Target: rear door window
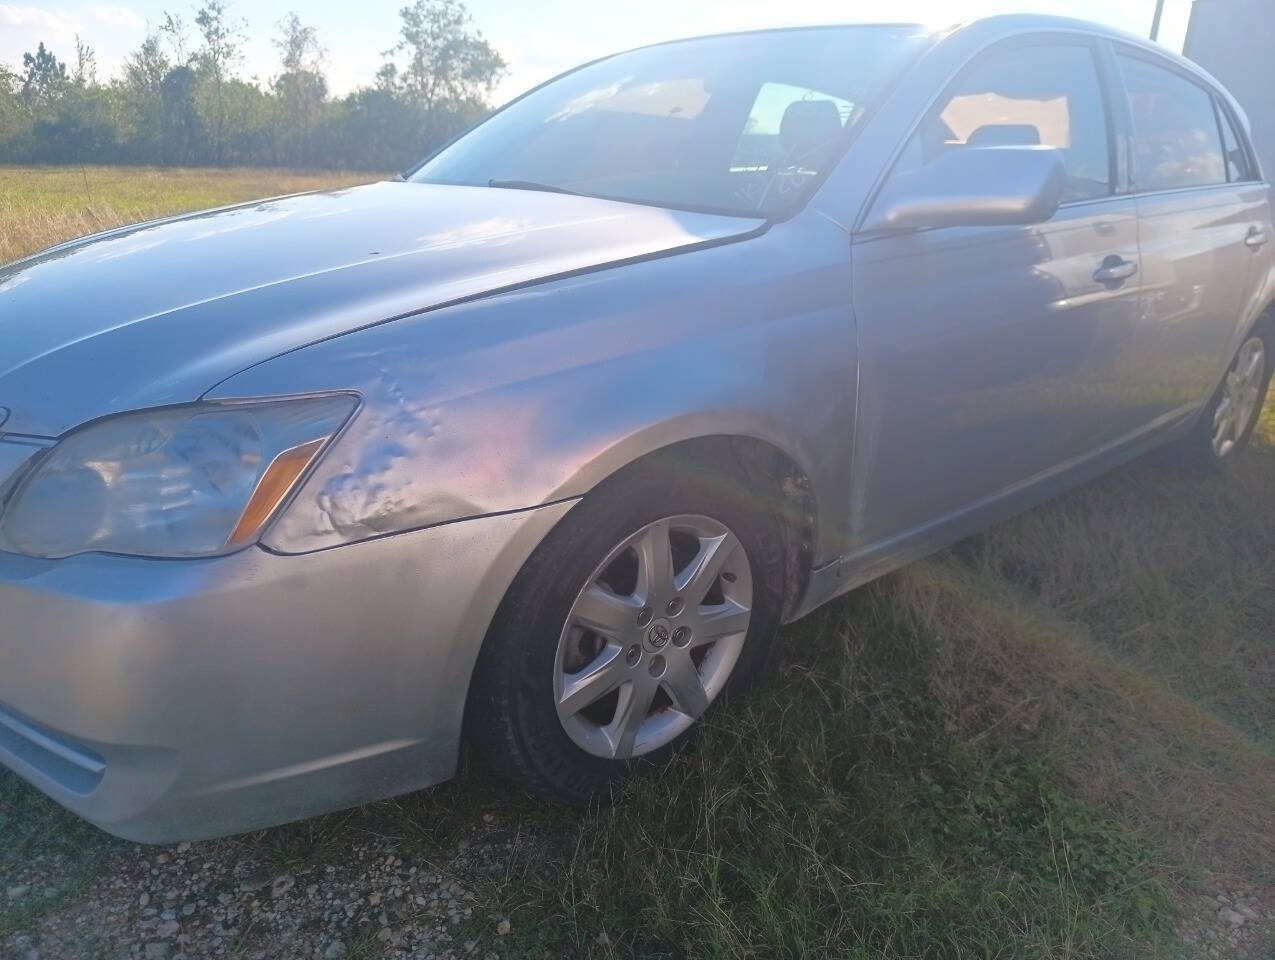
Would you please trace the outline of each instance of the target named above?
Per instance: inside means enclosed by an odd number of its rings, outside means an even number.
[[[1133,177],[1139,191],[1159,191],[1228,183],[1227,169],[1218,121],[1211,93],[1182,75],[1136,57],[1120,54],[1119,59],[1129,104],[1134,136]]]

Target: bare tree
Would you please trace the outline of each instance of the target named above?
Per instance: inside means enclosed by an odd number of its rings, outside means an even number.
[[[304,163],[311,155],[314,134],[319,122],[327,95],[327,85],[322,69],[328,52],[319,44],[317,30],[303,23],[295,12],[291,12],[277,24],[279,35],[272,43],[280,53],[282,71],[272,83],[279,106],[279,116],[277,144],[280,160],[295,164]]]
[[[148,30],[140,46],[126,58],[124,65],[124,77],[126,86],[133,90],[158,91],[171,66],[169,59],[164,53],[161,32]]]
[[[159,33],[165,38],[170,47],[172,58],[176,66],[184,66],[190,63],[188,30],[180,15],[165,12],[164,20],[159,29]]]
[[[203,42],[195,57],[199,68],[215,81],[220,83],[231,77],[235,67],[241,59],[241,51],[246,23],[229,17],[229,4],[223,0],[206,0],[196,13],[195,24]]]
[[[276,24],[279,35],[272,43],[281,54],[281,65],[284,74],[320,73],[325,62],[328,51],[319,43],[317,31],[314,27],[304,24],[296,12],[290,12]]]
[[[385,55],[406,54],[406,61],[394,77],[401,93],[432,113],[441,105],[485,101],[505,71],[506,62],[477,29],[471,27],[472,18],[462,0],[416,0],[415,4],[400,9],[401,41]]]
[[[76,59],[76,65],[73,77],[74,84],[82,87],[96,84],[97,78],[97,67],[95,51],[81,40],[77,33],[75,37]]]
[[[206,0],[196,13],[195,24],[203,42],[193,58],[198,71],[205,83],[206,113],[215,161],[219,164],[224,162],[226,155],[226,133],[229,115],[226,93],[227,82],[233,79],[234,70],[240,59],[246,24],[229,16],[229,4],[222,0]]]

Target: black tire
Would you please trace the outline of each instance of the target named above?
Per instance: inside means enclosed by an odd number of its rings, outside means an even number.
[[[738,474],[713,462],[703,452],[690,451],[653,456],[604,482],[571,510],[532,554],[507,593],[491,625],[475,671],[467,712],[467,734],[479,757],[544,800],[572,804],[584,804],[609,785],[664,761],[694,733],[695,724],[671,743],[631,760],[605,759],[584,751],[569,737],[557,715],[553,687],[560,639],[573,603],[600,563],[626,538],[662,518],[688,514],[702,515],[725,525],[737,537],[747,557],[752,581],[752,612],[741,651],[719,699],[744,690],[764,661],[781,621],[786,587],[786,545],[775,497],[762,495]]]
[[[1243,340],[1240,351],[1253,338],[1259,339],[1263,345],[1265,360],[1265,372],[1259,387],[1255,410],[1244,430],[1224,454],[1219,454],[1214,445],[1214,430],[1219,409],[1226,397],[1226,377],[1203,409],[1192,431],[1171,447],[1171,456],[1175,463],[1190,470],[1219,471],[1235,460],[1240,453],[1249,446],[1254,432],[1260,420],[1275,366],[1275,319],[1268,315],[1263,317]],[[1228,375],[1239,359],[1238,354],[1227,367]]]

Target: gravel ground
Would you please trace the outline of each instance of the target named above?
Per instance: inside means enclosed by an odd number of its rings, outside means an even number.
[[[359,960],[384,957],[399,960],[495,960],[511,956],[510,939],[520,941],[519,958],[528,956],[525,937],[517,937],[504,910],[511,874],[543,860],[559,833],[559,825],[517,809],[457,803],[451,816],[438,816],[435,802],[415,810],[411,798],[248,836],[161,848],[119,843],[94,865],[59,856],[34,856],[20,874],[0,877],[7,910],[63,898],[34,927],[0,941],[0,960],[196,960],[231,957],[253,960]],[[1275,891],[1261,892],[1224,885],[1187,903],[1177,930],[1193,956],[1212,960],[1275,960]],[[531,956],[558,956],[538,949]]]
[[[513,926],[500,908],[511,865],[537,862],[555,830],[552,818],[525,818],[496,804],[489,807],[460,805],[452,814],[437,815],[439,804],[429,794],[229,840],[161,847],[112,842],[96,863],[78,862],[74,855],[33,856],[19,873],[0,876],[0,907],[12,913],[29,904],[36,924],[0,941],[1,960],[198,960],[220,956],[269,960],[360,958],[499,958]]]
[[[1221,960],[1275,960],[1275,890],[1258,891],[1226,884],[1185,905],[1177,930],[1178,934],[1196,956]]]

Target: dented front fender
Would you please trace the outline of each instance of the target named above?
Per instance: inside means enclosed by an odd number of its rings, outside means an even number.
[[[277,552],[301,553],[474,516],[510,511],[583,495],[602,479],[645,454],[681,440],[724,434],[756,437],[784,450],[809,476],[829,534],[839,532],[847,486],[855,394],[854,330],[849,311],[849,261],[844,233],[820,217],[788,222],[747,240],[573,276],[396,320],[294,351],[232,377],[207,395],[215,399],[355,389],[364,399],[358,414],[265,537],[264,544]]]

